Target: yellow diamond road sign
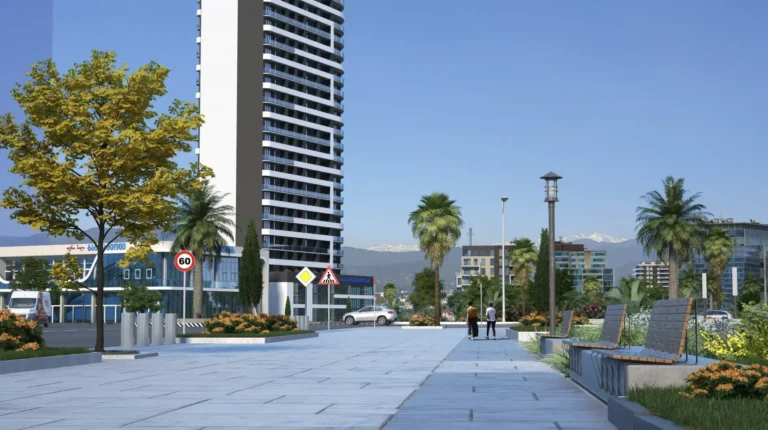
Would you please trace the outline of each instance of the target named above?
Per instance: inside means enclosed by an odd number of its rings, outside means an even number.
[[[298,273],[296,277],[302,285],[306,287],[314,280],[316,276],[315,275],[309,268],[305,267]]]

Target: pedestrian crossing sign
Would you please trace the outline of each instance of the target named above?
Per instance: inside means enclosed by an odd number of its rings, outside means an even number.
[[[316,276],[309,268],[305,267],[295,276],[303,286],[307,287],[316,277]]]
[[[323,274],[320,279],[317,285],[339,285],[338,279],[336,275],[330,266],[329,266]]]

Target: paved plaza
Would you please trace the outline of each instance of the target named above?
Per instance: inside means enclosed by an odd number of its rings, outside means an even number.
[[[469,342],[459,329],[416,331],[396,328],[372,329],[326,331],[317,338],[275,344],[246,346],[212,345],[182,345],[142,348],[142,351],[160,351],[159,357],[133,361],[111,361],[98,364],[4,375],[0,392],[0,428],[5,429],[114,429],[118,428],[195,430],[264,428],[277,429],[486,429],[490,427],[516,429],[611,429],[604,406],[510,340]]]

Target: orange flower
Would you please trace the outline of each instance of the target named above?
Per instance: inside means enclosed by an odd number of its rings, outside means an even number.
[[[755,388],[758,389],[768,388],[768,377],[763,377],[756,383]]]
[[[727,383],[725,384],[721,384],[716,387],[716,390],[719,391],[730,391],[734,388],[732,384]]]
[[[21,347],[16,350],[17,351],[34,351],[40,349],[40,347],[38,343],[34,342],[30,342],[25,344]]]

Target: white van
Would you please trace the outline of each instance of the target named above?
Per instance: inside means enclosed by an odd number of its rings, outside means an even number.
[[[37,321],[38,317],[38,306],[42,306],[49,320],[38,322],[47,327],[48,323],[52,321],[52,317],[53,311],[50,292],[42,292],[43,303],[38,303],[40,293],[35,291],[12,291],[7,307],[10,312],[23,316],[25,319]]]

